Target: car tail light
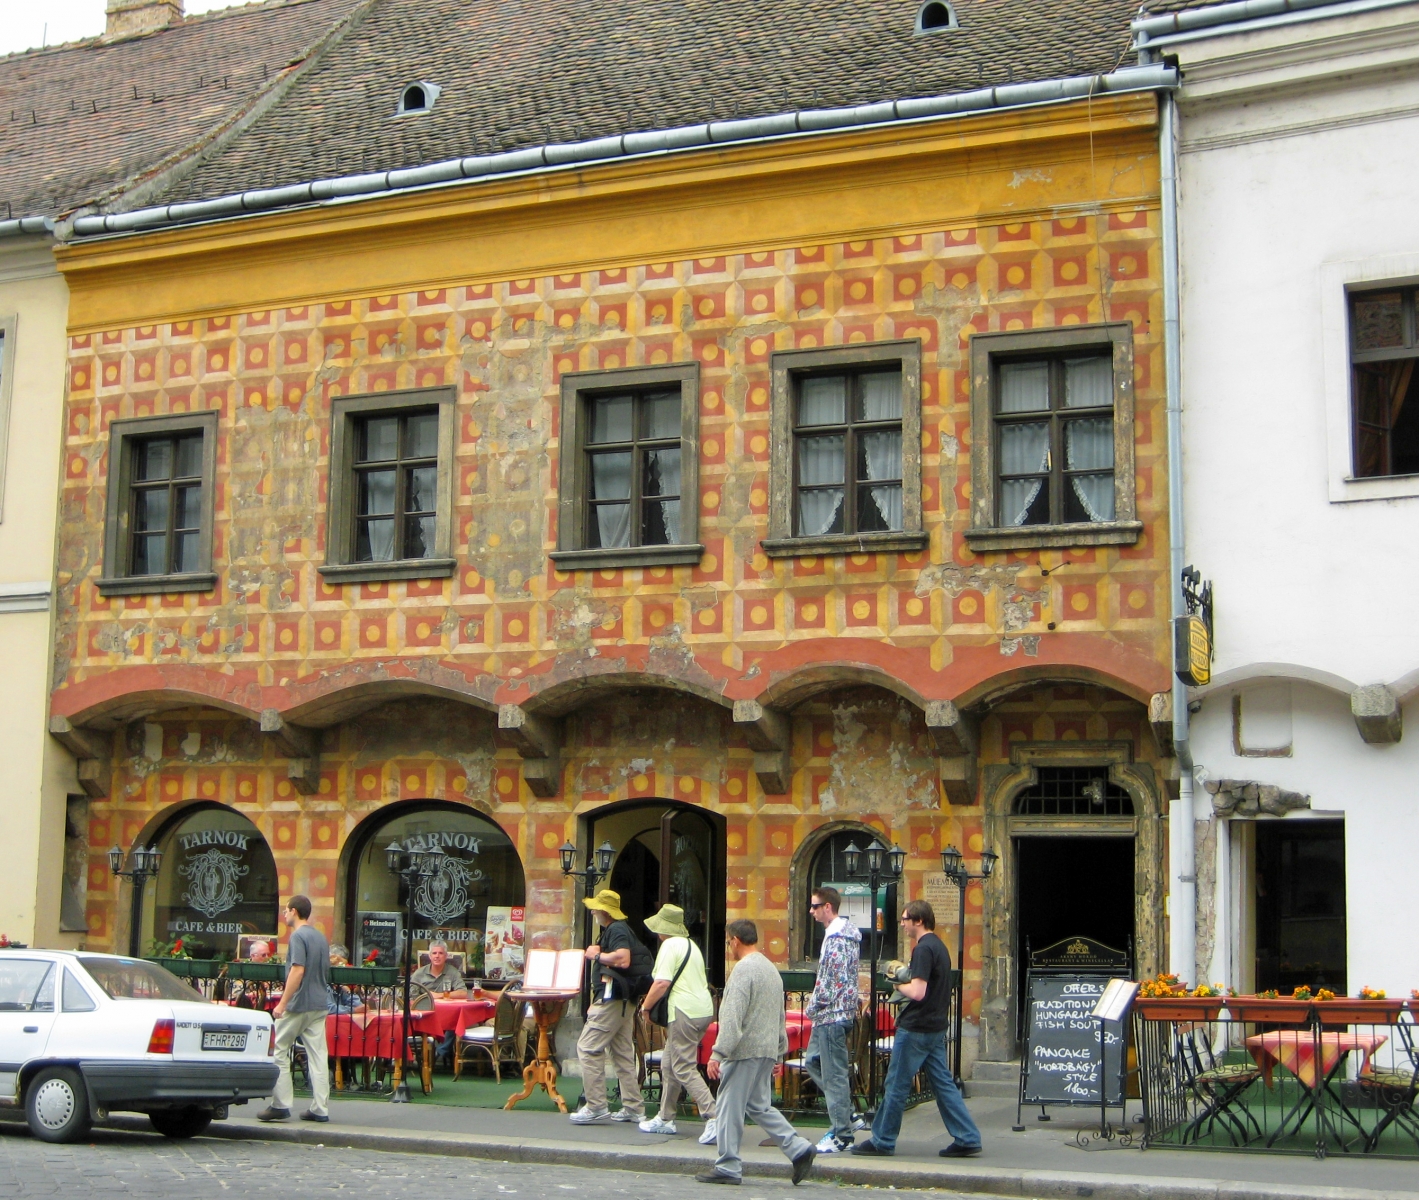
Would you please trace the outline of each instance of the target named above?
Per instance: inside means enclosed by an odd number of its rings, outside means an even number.
[[[173,1054],[175,1027],[174,1018],[163,1018],[156,1021],[148,1045],[147,1052],[151,1054]]]
[[[268,1031],[268,1057],[274,1056],[275,1033],[274,1026]]]

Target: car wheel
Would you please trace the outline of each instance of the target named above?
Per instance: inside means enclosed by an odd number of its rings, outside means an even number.
[[[159,1110],[149,1113],[149,1119],[154,1129],[165,1137],[182,1139],[191,1138],[199,1135],[207,1129],[213,1118],[212,1110],[198,1107],[185,1107],[183,1108]]]
[[[52,1067],[40,1071],[31,1081],[25,1096],[26,1117],[31,1132],[41,1140],[58,1143],[79,1140],[87,1134],[91,1126],[87,1091],[79,1071],[69,1067]]]

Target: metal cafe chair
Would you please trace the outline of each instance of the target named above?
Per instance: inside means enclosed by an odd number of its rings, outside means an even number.
[[[1262,1136],[1263,1130],[1246,1103],[1245,1095],[1263,1072],[1253,1063],[1225,1063],[1219,1059],[1206,1032],[1195,1028],[1180,1039],[1177,1050],[1179,1074],[1199,1105],[1197,1114],[1184,1131],[1182,1141],[1198,1141],[1220,1122],[1226,1130],[1233,1145],[1244,1145],[1253,1138]]]
[[[505,1055],[520,1067],[521,1057],[518,1046],[521,1023],[520,1006],[512,1000],[505,990],[498,1000],[492,1021],[467,1029],[460,1040],[455,1056],[455,1079],[461,1074],[462,1067],[471,1051],[475,1056],[482,1053],[488,1053],[496,1082],[501,1082],[501,1065]]]
[[[1416,1097],[1419,1093],[1419,1047],[1416,1043],[1416,1026],[1411,1023],[1398,1023],[1394,1026],[1403,1049],[1403,1058],[1387,1068],[1378,1067],[1372,1060],[1358,1075],[1355,1081],[1362,1095],[1373,1102],[1375,1107],[1384,1114],[1366,1139],[1364,1148],[1366,1152],[1374,1151],[1384,1133],[1393,1125],[1399,1125],[1419,1146],[1419,1116],[1415,1110]]]

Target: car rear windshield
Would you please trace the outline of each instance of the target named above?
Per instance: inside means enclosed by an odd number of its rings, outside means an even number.
[[[139,960],[80,956],[78,962],[111,999],[154,999],[174,1001],[203,1001],[204,997],[170,973],[157,965]]]

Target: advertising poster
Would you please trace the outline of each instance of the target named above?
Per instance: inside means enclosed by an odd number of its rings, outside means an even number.
[[[392,967],[399,965],[400,940],[402,929],[402,916],[397,912],[362,911],[357,914],[358,926],[358,937],[354,965]]]
[[[490,979],[503,979],[522,974],[524,965],[525,907],[488,906],[484,946],[484,976]]]

